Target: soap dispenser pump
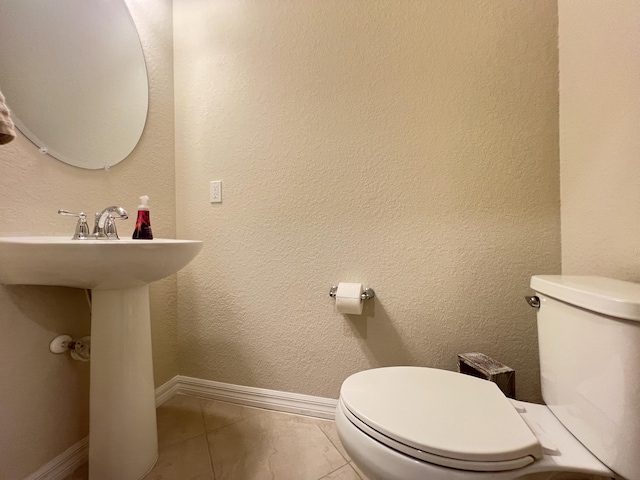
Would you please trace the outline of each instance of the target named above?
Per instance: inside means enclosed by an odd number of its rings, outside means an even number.
[[[140,201],[135,228],[132,239],[151,240],[153,239],[152,229],[150,223],[150,213],[148,203],[149,198],[147,195],[139,196]]]

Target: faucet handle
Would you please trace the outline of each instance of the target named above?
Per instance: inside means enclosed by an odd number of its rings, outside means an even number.
[[[105,236],[110,239],[114,238],[115,239],[119,240],[119,236],[118,236],[116,224],[115,222],[116,218],[121,218],[119,217],[115,217],[109,214],[105,223],[103,231]]]
[[[91,238],[90,231],[89,227],[86,220],[86,216],[84,212],[75,213],[64,210],[58,210],[58,215],[78,217],[74,235],[73,234],[72,240],[81,240]]]

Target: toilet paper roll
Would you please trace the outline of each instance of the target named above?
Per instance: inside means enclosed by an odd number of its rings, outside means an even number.
[[[361,315],[363,310],[363,303],[361,296],[364,291],[363,285],[360,283],[338,283],[338,285],[336,292],[336,311],[343,314],[350,314]]]

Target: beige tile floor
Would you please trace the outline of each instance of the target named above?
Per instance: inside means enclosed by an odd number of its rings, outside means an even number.
[[[334,422],[307,417],[276,412],[215,401],[210,401],[177,394],[157,410],[159,451],[159,461],[144,480],[367,480],[350,460],[339,441]],[[88,468],[85,464],[64,480],[88,480]]]

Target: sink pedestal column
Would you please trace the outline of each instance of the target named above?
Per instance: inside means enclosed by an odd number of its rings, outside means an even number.
[[[112,290],[93,289],[92,297],[90,396],[89,480],[140,480],[154,465],[158,457],[157,432],[151,339],[148,285],[140,287]]]

